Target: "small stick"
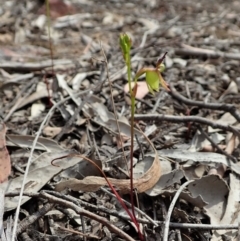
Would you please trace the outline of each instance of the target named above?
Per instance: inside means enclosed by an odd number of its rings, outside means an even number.
[[[70,202],[53,196],[43,191],[40,192],[40,197],[43,198],[47,199],[49,202],[58,204],[72,209],[77,213],[80,215],[83,215],[90,218],[95,220],[101,223],[107,227],[112,231],[127,241],[135,241],[134,239],[120,229],[118,228],[106,219],[107,218],[101,217],[78,206]]]
[[[197,106],[201,108],[203,108],[215,110],[220,110],[228,112],[234,117],[235,117],[238,122],[240,122],[240,115],[235,105],[229,104],[210,103],[205,103],[201,101],[196,101],[188,99],[177,92],[172,84],[170,84],[170,91],[168,92],[171,96],[179,101],[180,101],[187,105],[193,106]]]
[[[185,187],[189,184],[195,180],[190,180],[186,182],[177,190],[177,191],[170,205],[166,218],[164,230],[163,241],[168,241],[168,237],[169,227],[171,216],[173,210],[179,196]]]
[[[238,224],[223,224],[219,225],[203,224],[180,223],[178,223],[170,222],[168,226],[172,228],[189,229],[193,229],[214,230],[233,230],[238,229]],[[135,207],[135,210],[145,217],[147,220],[140,218],[136,218],[139,222],[148,224],[152,224],[156,226],[160,225],[164,225],[165,222],[161,221],[155,221],[153,220],[139,209]],[[46,191],[46,193],[49,193],[53,195],[70,201],[76,204],[80,203],[85,206],[85,202],[79,200],[75,201],[73,197],[69,196],[62,196],[64,195],[57,192],[51,191]],[[24,191],[23,196],[27,196],[33,198],[40,198],[40,194],[38,193],[29,192],[25,192]],[[5,197],[12,197],[19,196],[19,192],[17,191],[12,191],[14,192],[9,192],[5,194]],[[98,207],[87,202],[86,206],[104,212],[104,210],[102,207]],[[116,216],[126,220],[131,220],[128,215],[121,214],[119,214]],[[112,193],[103,188],[100,189],[105,192],[115,198],[116,198]],[[112,211],[108,211],[105,209],[106,213],[110,214],[111,215],[115,215],[116,211],[110,210]],[[123,201],[127,204],[130,208],[131,204],[124,200]]]
[[[230,125],[226,125],[215,122],[217,121],[212,121],[202,117],[196,116],[178,116],[159,114],[135,114],[135,120],[140,121],[138,120],[149,121],[153,121],[151,120],[160,121],[165,121],[178,123],[183,122],[194,122],[203,124],[208,125],[216,129],[218,128],[223,130],[226,131],[232,132],[240,137],[240,129],[232,126]]]

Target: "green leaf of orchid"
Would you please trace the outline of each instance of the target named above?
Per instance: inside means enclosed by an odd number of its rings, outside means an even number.
[[[159,75],[160,75],[158,71],[156,70],[149,70],[147,71],[146,72],[146,82],[148,86],[149,90],[153,95],[154,93],[154,91],[159,91]]]

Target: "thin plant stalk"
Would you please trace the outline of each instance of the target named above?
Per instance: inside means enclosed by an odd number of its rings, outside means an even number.
[[[54,71],[53,54],[53,49],[51,35],[51,27],[50,29],[51,24],[50,15],[50,11],[49,0],[45,0],[46,11],[47,21],[47,26],[48,38],[49,46],[51,61],[52,76],[53,78],[55,74]],[[49,82],[46,77],[45,75],[45,83],[47,88],[48,94],[49,105],[52,106],[52,101],[50,93],[50,89]]]
[[[132,214],[133,214],[135,221],[136,219],[135,211],[134,207],[134,203],[133,180],[133,158],[134,140],[134,123],[135,105],[135,92],[137,91],[133,91],[132,88],[131,71],[130,52],[128,52],[126,58],[127,73],[128,79],[129,88],[131,101],[131,120],[130,124],[131,128],[131,136],[130,155],[130,187],[131,191],[130,193]],[[137,88],[136,83],[137,81],[135,77],[134,81],[135,87],[134,85],[134,90]]]
[[[165,67],[162,63],[167,53],[165,53],[162,57],[158,59],[155,67],[141,68],[136,74],[132,83],[131,74],[131,58],[130,54],[131,46],[132,45],[131,40],[127,34],[120,34],[120,45],[127,69],[127,73],[129,89],[131,101],[131,115],[130,119],[131,133],[130,158],[130,189],[131,205],[132,213],[136,223],[138,223],[136,218],[134,206],[134,193],[133,188],[134,190],[133,183],[133,161],[134,139],[134,127],[135,105],[135,99],[137,91],[138,86],[137,85],[137,81],[140,76],[146,75],[146,82],[149,90],[154,96],[154,92],[159,90],[160,85],[164,87],[165,89],[169,89],[167,84],[162,77],[160,73],[164,71]],[[143,240],[143,237],[140,231],[138,225],[139,235],[140,239]],[[133,88],[131,87],[133,83]]]

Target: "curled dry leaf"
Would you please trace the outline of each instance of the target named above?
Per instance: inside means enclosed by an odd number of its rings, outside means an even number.
[[[4,123],[0,123],[0,183],[5,182],[3,181],[7,180],[7,179],[11,172],[11,164],[10,159],[7,148],[6,147],[5,137],[6,133],[6,127]]]
[[[161,175],[161,168],[158,154],[156,150],[153,145],[147,137],[145,135],[145,137],[151,146],[154,151],[154,159],[152,164],[146,173],[145,173],[137,179],[133,179],[133,186],[137,189],[138,193],[142,193],[153,187],[158,181]],[[103,177],[89,176],[81,180],[75,179],[71,179],[60,183],[56,185],[56,190],[59,191],[66,189],[64,188],[69,188],[73,190],[74,191],[83,191],[92,192],[96,191],[101,187],[107,185],[106,181]],[[114,186],[123,194],[129,193],[130,191],[130,180],[122,179],[120,179],[108,178],[109,182]]]

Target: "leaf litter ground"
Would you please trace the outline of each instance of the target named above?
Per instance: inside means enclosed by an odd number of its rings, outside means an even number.
[[[162,175],[157,174],[157,183],[153,185],[147,181],[147,189],[138,194],[137,217],[147,240],[214,240],[239,240],[238,231],[239,204],[240,198],[239,177],[240,173],[239,156],[240,117],[239,112],[239,17],[240,3],[236,1],[219,1],[215,3],[207,1],[131,1],[72,1],[67,5],[60,1],[50,1],[52,51],[53,55],[54,75],[52,71],[52,60],[50,56],[45,5],[35,1],[2,1],[1,8],[0,56],[1,126],[7,126],[1,132],[0,175],[1,179],[0,206],[0,216],[1,240],[11,240],[14,231],[19,240],[138,240],[136,229],[102,178],[98,169],[82,157],[86,156],[101,168],[108,177],[120,180],[113,183],[126,202],[130,200],[127,191],[121,192],[121,184],[129,178],[122,152],[123,148],[129,163],[130,127],[129,123],[130,99],[127,88],[126,71],[118,43],[119,33],[127,32],[133,41],[132,64],[134,73],[142,67],[153,66],[159,57],[168,52],[164,62],[166,69],[163,76],[170,87],[170,91],[162,90],[154,96],[149,94],[145,82],[140,83],[138,90],[135,119],[137,123],[136,130],[134,180],[140,180],[152,166],[158,155]],[[28,168],[20,213],[15,232],[13,225],[24,175]],[[113,109],[107,76],[108,69],[120,130],[120,139]],[[139,127],[153,144],[156,152],[143,137]],[[12,169],[9,181],[5,180],[9,173],[9,156]],[[101,49],[103,48],[108,60],[107,69]],[[31,148],[38,133],[39,137],[34,149]],[[66,156],[54,162],[58,167],[51,165],[53,159]],[[72,153],[81,154],[81,158],[67,155]]]

